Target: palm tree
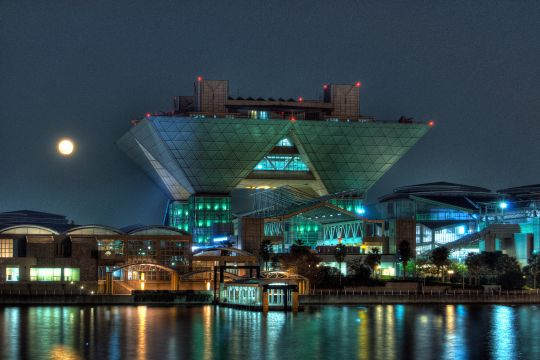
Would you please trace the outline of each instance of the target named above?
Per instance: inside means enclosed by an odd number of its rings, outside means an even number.
[[[412,253],[411,249],[410,244],[407,240],[404,240],[399,243],[398,248],[398,255],[403,267],[403,276],[405,279],[407,272],[407,264],[410,260],[412,257]]]
[[[376,270],[377,268],[381,262],[381,256],[379,253],[379,249],[377,248],[373,248],[364,260],[364,263],[371,269],[374,274],[376,274]]]
[[[334,257],[338,263],[339,268],[339,272],[340,286],[341,284],[342,277],[341,266],[342,262],[345,260],[346,252],[346,246],[342,244],[338,244],[335,249]]]
[[[540,256],[536,254],[531,256],[528,260],[528,265],[524,268],[525,272],[533,278],[533,288],[537,288],[537,277],[540,273]]]
[[[264,269],[267,270],[267,264],[270,259],[272,250],[271,240],[265,240],[261,243],[259,251],[259,255],[264,265]]]

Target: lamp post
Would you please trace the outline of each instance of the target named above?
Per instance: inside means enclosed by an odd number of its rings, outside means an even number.
[[[451,281],[451,277],[454,273],[454,270],[451,270],[451,269],[447,271],[448,275],[448,280]]]
[[[504,221],[504,212],[506,208],[507,210],[508,204],[508,203],[504,200],[499,203],[499,207],[501,210],[501,220]]]

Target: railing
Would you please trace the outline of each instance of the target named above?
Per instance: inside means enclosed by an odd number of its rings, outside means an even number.
[[[405,296],[444,296],[485,296],[525,296],[540,295],[540,289],[530,290],[507,290],[501,291],[467,290],[446,290],[442,291],[436,290],[419,290],[415,291],[409,290],[369,290],[361,289],[357,290],[329,289],[313,289],[304,295],[333,296]]]

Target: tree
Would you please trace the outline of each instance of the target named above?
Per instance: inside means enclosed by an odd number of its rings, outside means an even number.
[[[271,242],[270,240],[265,240],[260,244],[259,255],[260,257],[263,262],[265,270],[269,270],[267,268],[267,264],[270,259],[272,251],[272,247]]]
[[[474,285],[478,285],[479,278],[482,274],[486,272],[485,265],[483,261],[483,254],[468,253],[466,260],[465,258],[465,263],[467,267],[467,271],[469,276],[469,285],[472,285],[470,280],[474,279]]]
[[[537,254],[531,256],[528,260],[528,265],[524,267],[524,271],[526,275],[531,277],[533,281],[533,288],[537,288],[537,277],[540,273],[540,256]]]
[[[502,288],[504,289],[517,290],[522,288],[525,284],[525,280],[523,274],[520,270],[511,270],[502,274],[498,277],[498,281]]]
[[[469,254],[465,262],[467,266],[470,279],[474,278],[476,286],[481,278],[488,283],[494,283],[499,284],[506,289],[520,289],[523,285],[523,274],[521,270],[519,262],[514,258],[499,251],[494,252],[483,252],[480,254]]]
[[[432,262],[437,268],[442,281],[444,281],[444,275],[443,271],[444,267],[448,265],[449,263],[448,259],[449,257],[449,252],[448,248],[444,247],[438,247],[433,250],[431,254],[431,260]]]
[[[407,263],[411,260],[412,256],[412,252],[411,250],[410,243],[406,240],[402,240],[398,246],[398,253],[399,259],[402,264],[405,279],[407,272]]]
[[[363,263],[361,259],[356,259],[351,262],[349,267],[355,279],[361,282],[365,282],[368,281],[371,276],[372,272],[370,268],[365,264]]]
[[[364,260],[364,262],[372,271],[375,275],[377,267],[380,265],[381,261],[381,256],[379,252],[378,248],[373,248]]]
[[[308,246],[292,245],[289,253],[280,256],[280,264],[282,269],[289,272],[302,275],[312,279],[317,269],[316,269],[321,260]]]
[[[338,244],[335,249],[334,257],[335,257],[336,262],[338,262],[339,269],[339,273],[340,285],[341,283],[342,278],[341,265],[344,260],[345,260],[346,252],[346,246],[342,244]]]
[[[334,288],[339,287],[336,280],[338,276],[338,271],[335,267],[323,266],[317,266],[311,273],[310,281],[315,288]]]
[[[437,276],[438,272],[436,267],[431,263],[429,259],[421,258],[416,260],[415,264],[415,268],[417,275],[425,279],[429,277],[433,277]]]

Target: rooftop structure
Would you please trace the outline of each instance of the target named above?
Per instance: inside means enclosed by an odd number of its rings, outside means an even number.
[[[21,210],[17,211],[13,211],[0,213],[0,228],[4,228],[10,226],[14,226],[22,224],[27,224],[40,225],[54,230],[60,232],[62,232],[72,227],[76,226],[72,221],[70,222],[65,216],[43,212],[27,210]]]
[[[286,185],[315,196],[320,196],[354,190],[360,197],[428,131],[430,125],[403,118],[395,122],[376,121],[371,117],[363,116],[360,111],[360,83],[348,85],[328,84],[323,86],[322,100],[294,99],[233,98],[229,96],[228,81],[196,79],[193,95],[176,97],[173,112],[149,114],[133,126],[118,142],[119,147],[136,162],[161,186],[172,201],[168,214],[168,224],[193,232],[195,243],[210,243],[213,238],[231,234],[230,192],[236,188],[259,189],[275,188]]]

